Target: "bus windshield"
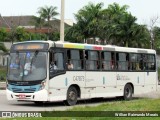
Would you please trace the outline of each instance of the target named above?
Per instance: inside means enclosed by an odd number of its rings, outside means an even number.
[[[10,56],[10,60],[8,69],[8,73],[7,78],[8,80],[19,81],[29,81],[44,80],[46,77],[47,73],[46,64],[47,52],[31,51],[29,52],[21,52],[11,53]]]

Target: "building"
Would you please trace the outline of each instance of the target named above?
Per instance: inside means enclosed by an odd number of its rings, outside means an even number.
[[[37,27],[36,29],[34,18],[35,17],[37,16],[0,16],[0,28],[2,28],[2,27],[7,29],[7,31],[9,31],[13,28],[20,27],[24,27],[26,31],[28,31],[34,33],[48,33],[48,27],[46,27],[47,21],[45,21],[44,25],[40,28]],[[49,31],[52,32],[57,31],[55,32],[59,32],[60,30],[60,21],[59,19],[55,19],[50,21],[51,27]],[[71,20],[66,20],[65,25],[65,27],[68,27],[73,25],[73,21]]]
[[[26,31],[33,33],[41,33],[56,32],[60,32],[60,21],[59,19],[55,19],[50,21],[51,27],[50,29],[47,29],[49,28],[44,25],[48,23],[47,22],[46,20],[44,24],[41,28],[36,28],[34,18],[35,17],[37,16],[31,16],[33,15],[29,16],[1,16],[0,14],[0,28],[6,28],[6,29],[8,32],[12,30],[11,29],[19,27],[23,27]],[[7,59],[8,55],[2,51],[0,51],[0,66],[6,66],[7,64]],[[66,20],[65,23],[65,28],[72,26],[73,24],[72,20]],[[11,46],[11,43],[7,42],[4,42],[5,47],[9,50]]]

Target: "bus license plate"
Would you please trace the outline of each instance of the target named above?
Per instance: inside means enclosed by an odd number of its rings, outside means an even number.
[[[19,99],[25,99],[26,97],[26,95],[24,94],[19,94]]]

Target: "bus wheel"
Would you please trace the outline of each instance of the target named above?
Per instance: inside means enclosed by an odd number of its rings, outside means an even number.
[[[130,84],[126,84],[124,88],[124,97],[123,95],[124,100],[131,100],[132,99],[133,89],[131,85]]]
[[[66,101],[67,105],[71,106],[76,104],[77,102],[78,93],[76,88],[72,86],[68,89],[67,94],[67,100]]]

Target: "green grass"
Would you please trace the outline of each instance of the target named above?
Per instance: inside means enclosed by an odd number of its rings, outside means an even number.
[[[126,101],[122,101],[112,102],[104,103],[100,105],[97,107],[98,106],[92,107],[88,106],[82,107],[73,107],[75,108],[68,110],[71,111],[160,111],[160,99],[138,99],[136,100]]]
[[[158,68],[158,76],[160,76],[160,68]]]
[[[6,80],[7,68],[7,67],[0,66],[0,83],[2,81],[5,81]],[[1,79],[2,77],[4,79],[2,80]]]
[[[42,118],[12,118],[10,119],[19,120],[56,120],[91,120],[89,119],[97,120],[105,120],[109,119],[116,120],[114,119],[124,120],[128,119],[131,117],[94,117],[100,114],[102,112],[106,114],[109,113],[113,114],[111,115],[113,116],[115,115],[115,111],[121,112],[130,111],[134,113],[136,113],[136,111],[145,111],[150,112],[154,111],[154,113],[159,113],[159,115],[160,117],[160,99],[134,99],[136,100],[126,101],[116,101],[106,102],[101,104],[97,106],[91,107],[93,106],[87,106],[87,103],[84,107],[80,107],[76,106],[71,109],[66,110],[66,112],[62,111],[56,111],[46,112],[42,112],[42,116],[45,116]],[[137,117],[132,117],[133,120],[150,120],[154,119],[155,120],[159,120],[159,117]],[[89,112],[89,116],[93,116],[91,117],[77,117],[76,115],[76,111],[78,115],[79,114],[83,114],[82,115]],[[63,114],[67,114],[65,113],[70,113],[74,115],[70,117],[67,117]],[[55,115],[55,117],[46,117],[48,116],[52,116]],[[56,115],[60,116],[62,117],[57,117]]]

